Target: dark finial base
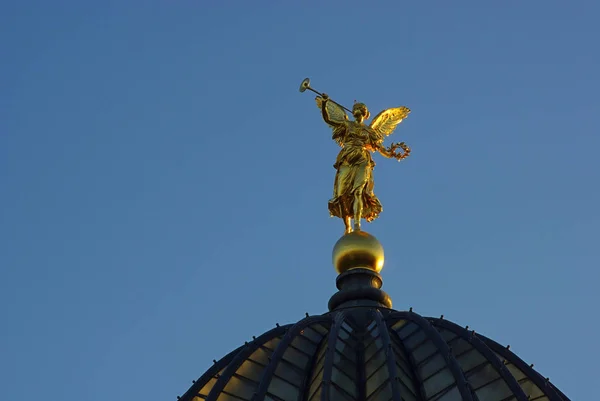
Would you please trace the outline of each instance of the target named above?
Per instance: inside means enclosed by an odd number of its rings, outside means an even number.
[[[376,272],[367,268],[354,268],[341,273],[336,280],[336,285],[339,291],[330,298],[328,306],[330,311],[338,308],[360,306],[377,306],[392,309],[392,302],[390,296],[380,289],[382,286],[382,277]]]

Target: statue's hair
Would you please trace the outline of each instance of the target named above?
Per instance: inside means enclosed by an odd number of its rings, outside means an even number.
[[[365,114],[365,119],[367,119],[370,117],[370,113],[367,107],[364,103],[357,102],[355,101],[353,106],[353,110],[356,109],[361,109]]]

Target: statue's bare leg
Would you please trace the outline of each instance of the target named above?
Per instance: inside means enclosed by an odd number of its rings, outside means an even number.
[[[352,227],[351,222],[352,216],[347,216],[344,218],[345,230],[345,234],[348,234],[352,232]]]
[[[357,190],[356,192],[355,190],[354,209],[354,230],[356,231],[360,231],[361,229],[361,220],[363,208],[362,194],[362,190]]]

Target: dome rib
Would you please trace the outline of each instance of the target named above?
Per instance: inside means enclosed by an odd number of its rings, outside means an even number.
[[[291,326],[289,325],[276,327],[261,335],[244,347],[231,361],[227,366],[222,376],[217,381],[206,398],[207,401],[216,401],[219,396],[223,391],[227,384],[235,374],[241,365],[258,349],[263,345],[263,343],[281,335]]]
[[[515,354],[495,341],[480,334],[481,341],[487,345],[492,351],[501,356],[525,374],[527,378],[543,392],[550,401],[570,401],[570,399],[557,389],[539,373]]]
[[[374,309],[372,314],[378,328],[379,333],[381,337],[383,350],[386,360],[387,368],[389,373],[392,396],[394,400],[404,399],[401,395],[398,380],[398,375],[396,367],[396,358],[393,351],[388,329],[388,328],[384,322],[382,314],[379,309]]]
[[[263,400],[265,397],[277,366],[283,357],[284,354],[294,339],[306,328],[314,324],[331,322],[333,318],[331,315],[317,315],[304,318],[290,328],[285,335],[282,340],[278,345],[270,359],[269,363],[264,370],[257,390],[255,394],[252,398],[254,400]],[[299,392],[303,392],[301,388]]]
[[[304,401],[309,395],[310,389],[312,382],[312,373],[314,370],[319,358],[319,354],[318,350],[322,347],[327,340],[327,336],[324,336],[317,346],[315,352],[312,356],[307,366],[306,373],[304,376],[298,396],[297,401]]]
[[[424,389],[423,384],[418,374],[417,364],[413,355],[408,351],[395,330],[393,330],[391,326],[388,325],[388,329],[393,342],[397,345],[404,356],[412,374],[411,378],[412,378],[414,388],[418,391],[417,398],[418,401],[423,401],[427,400]]]
[[[438,349],[455,380],[456,385],[464,401],[474,401],[472,393],[460,367],[457,362],[452,356],[451,350],[439,333],[431,324],[428,320],[411,311],[407,312],[394,312],[389,315],[387,320],[391,330],[392,324],[400,320],[407,320],[412,322],[419,326]]]
[[[464,328],[456,324],[449,321],[435,318],[429,318],[434,326],[441,327],[455,334],[465,340],[486,358],[486,359],[499,374],[502,379],[503,379],[518,401],[528,401],[528,398],[522,388],[517,381],[502,362],[498,358],[494,352],[473,332],[469,332]]]
[[[336,345],[340,331],[345,319],[345,312],[340,312],[333,315],[333,325],[328,335],[327,342],[327,348],[325,356],[323,375],[322,382],[321,401],[330,401],[330,387],[332,379],[334,355],[335,355]]]

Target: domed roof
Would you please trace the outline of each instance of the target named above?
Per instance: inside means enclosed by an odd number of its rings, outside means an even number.
[[[330,312],[322,315],[308,316],[295,324],[276,327],[233,351],[209,368],[180,399],[184,401],[260,401],[264,400],[285,401],[381,401],[570,401],[556,387],[507,348],[480,334],[441,318],[426,318],[412,311],[396,311],[391,308],[391,299],[380,289],[382,281],[375,269],[355,268],[338,275],[337,285],[340,290],[329,301]]]

